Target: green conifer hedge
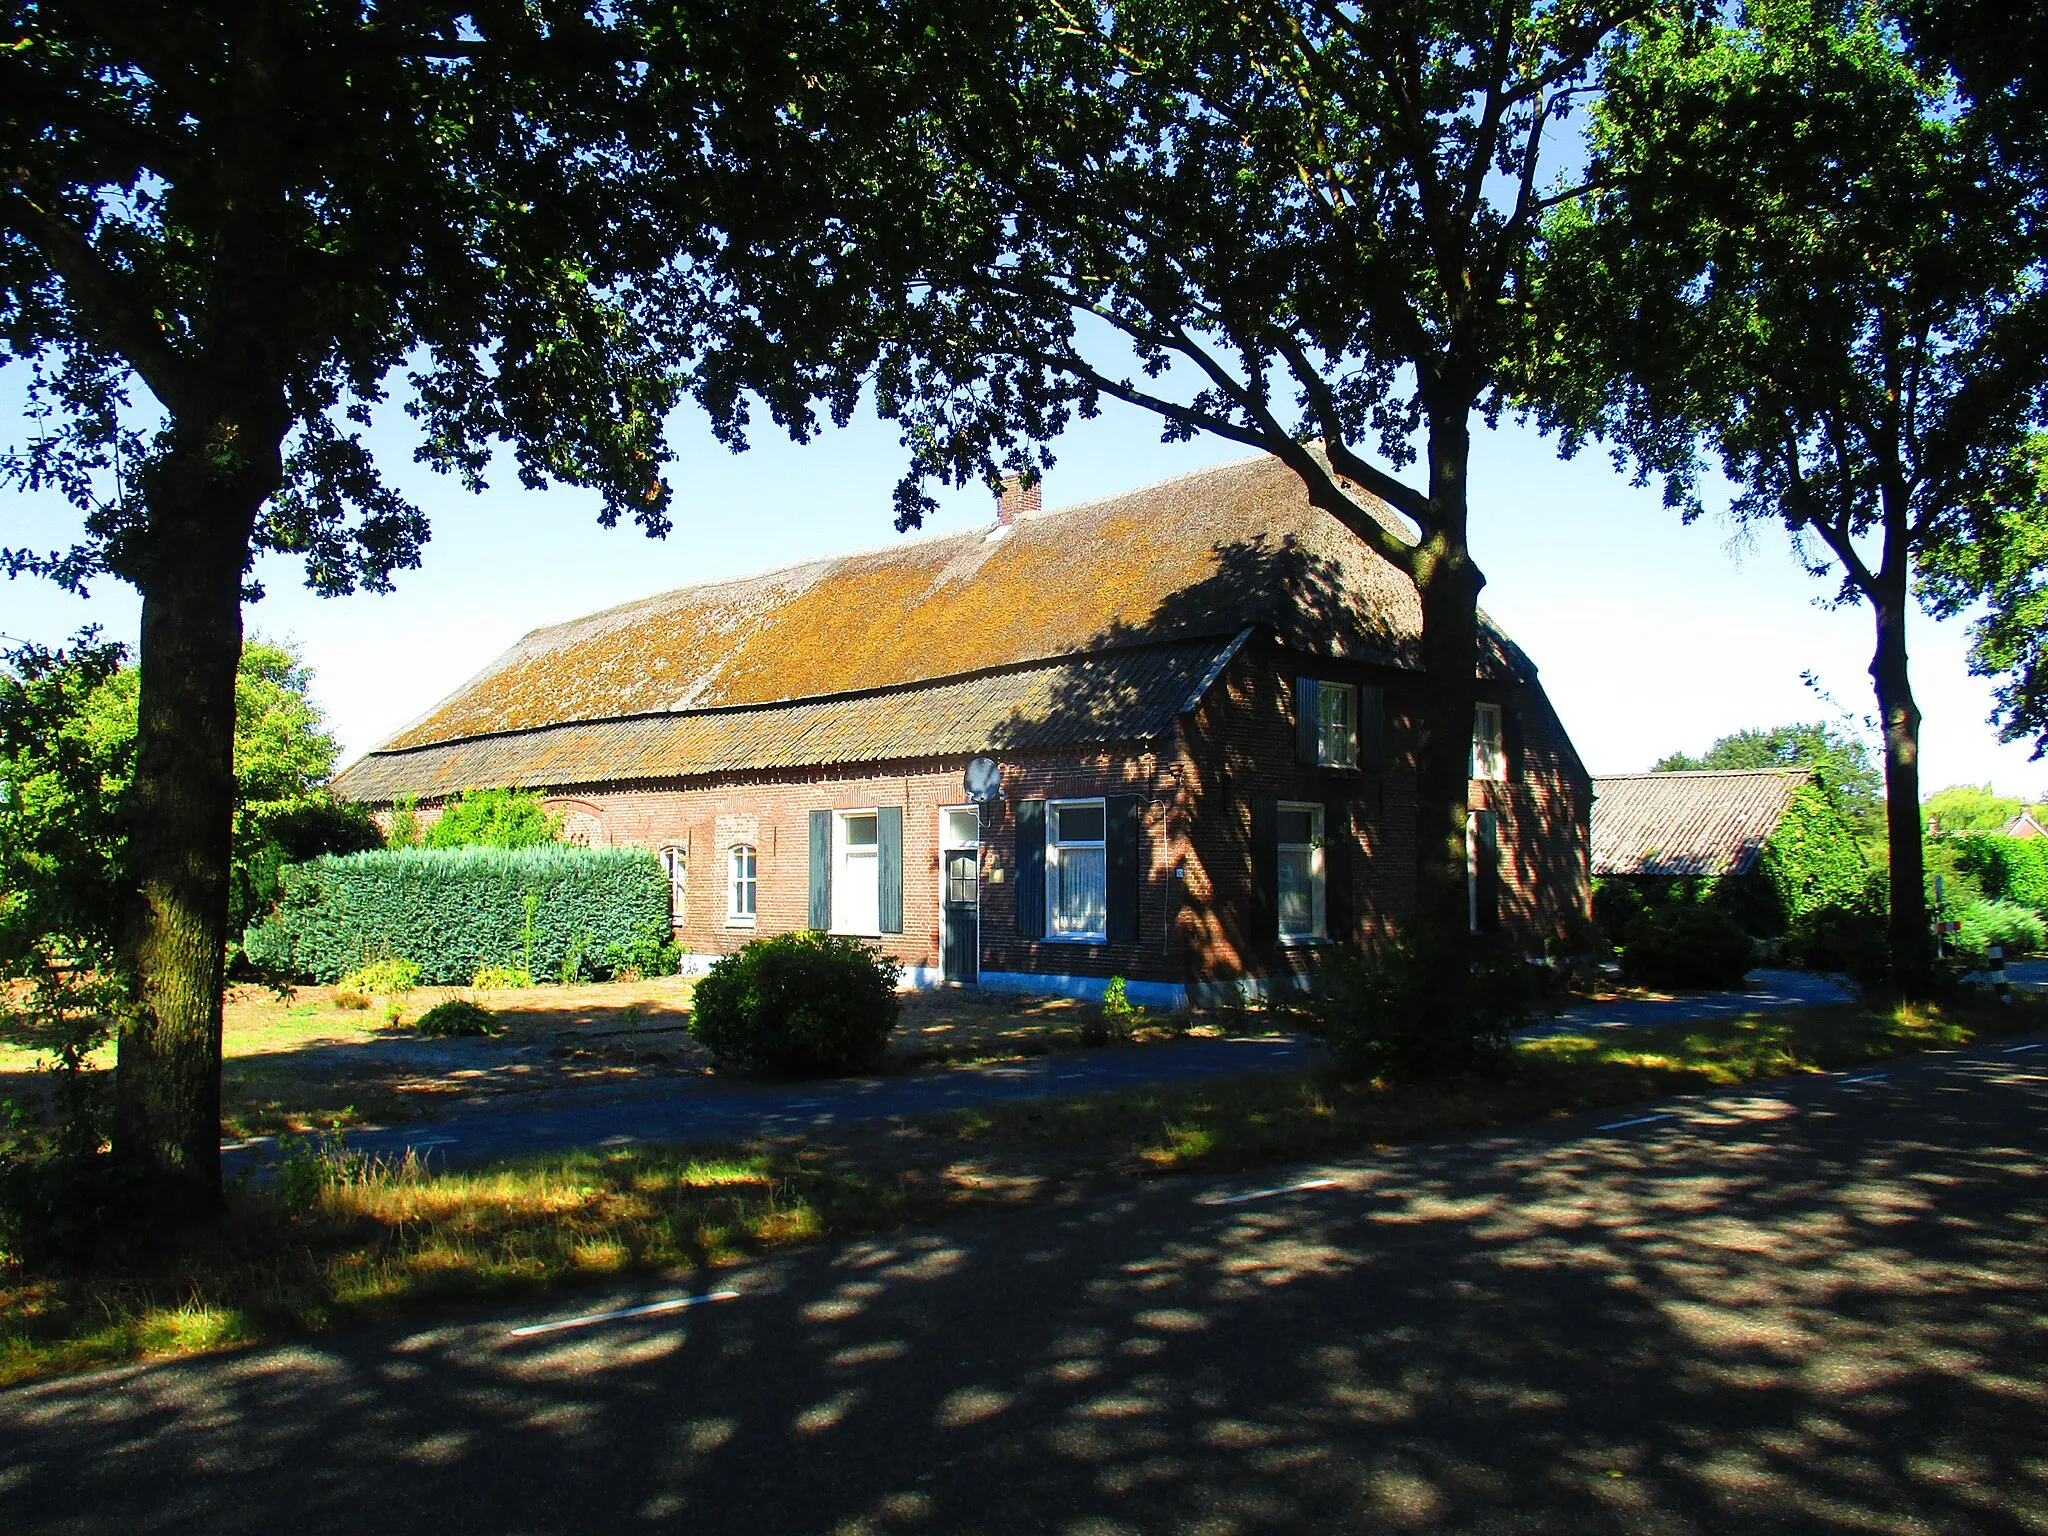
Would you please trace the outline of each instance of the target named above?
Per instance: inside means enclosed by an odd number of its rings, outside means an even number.
[[[2012,903],[2048,914],[2048,839],[2026,839],[1974,832],[1951,840],[1957,849],[1957,863],[1978,878],[1986,898]]]
[[[248,929],[243,944],[251,963],[272,971],[330,982],[370,961],[389,958],[413,961],[427,984],[466,985],[481,966],[517,967],[551,979],[580,967],[585,975],[601,969],[611,945],[625,951],[669,938],[668,879],[653,851],[548,845],[524,848],[395,849],[316,859],[281,871],[281,900],[273,912]]]

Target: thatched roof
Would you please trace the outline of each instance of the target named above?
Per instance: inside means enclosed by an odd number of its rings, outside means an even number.
[[[1412,669],[1421,617],[1414,585],[1332,517],[1312,507],[1296,474],[1264,455],[1073,509],[1024,513],[1013,523],[661,594],[535,632],[340,777],[339,792],[370,801],[496,784],[583,784],[750,768],[979,752],[1022,742],[1109,741],[1170,730],[1185,681],[1246,628],[1265,627],[1299,650]],[[1481,672],[1494,677],[1534,677],[1526,656],[1486,625]],[[1100,702],[1079,702],[1089,686],[1111,690]]]

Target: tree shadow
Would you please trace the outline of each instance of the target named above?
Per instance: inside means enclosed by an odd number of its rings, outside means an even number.
[[[1699,1108],[1682,1141],[1503,1137],[1389,1154],[1330,1173],[1339,1185],[1282,1199],[1220,1206],[1209,1184],[1174,1181],[1072,1209],[876,1239],[696,1277],[689,1290],[738,1289],[734,1302],[522,1340],[512,1323],[598,1309],[588,1298],[545,1303],[529,1313],[381,1329],[0,1396],[0,1476],[16,1531],[77,1530],[618,1530],[686,1523],[691,1531],[1503,1529],[1557,1531],[2033,1528],[2048,1514],[2037,1463],[2048,1411],[2048,1344],[2039,1328],[2043,1159],[2027,1085],[1985,1066],[1906,1117],[1793,1111],[1780,1096],[1733,1096]]]

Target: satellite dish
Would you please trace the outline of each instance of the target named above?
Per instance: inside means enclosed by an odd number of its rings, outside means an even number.
[[[967,766],[964,775],[965,790],[970,799],[979,805],[1003,799],[1000,769],[995,760],[986,756],[974,758]]]

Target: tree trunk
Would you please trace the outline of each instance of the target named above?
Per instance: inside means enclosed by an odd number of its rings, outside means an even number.
[[[217,1206],[221,1189],[219,1146],[222,1011],[234,802],[235,690],[242,640],[241,595],[256,511],[276,484],[278,436],[240,432],[217,420],[200,443],[174,428],[174,445],[145,475],[148,530],[119,563],[143,594],[137,755],[126,807],[132,893],[121,944],[134,989],[117,1038],[115,1154],[153,1188],[162,1211],[174,1217],[201,1215]],[[239,448],[253,440],[259,445],[254,465],[240,452],[213,449],[222,442]]]
[[[1924,996],[1931,982],[1931,960],[1925,895],[1918,756],[1920,715],[1911,690],[1906,639],[1908,596],[1903,571],[1872,598],[1876,624],[1876,649],[1870,668],[1883,727],[1889,861],[1889,939],[1894,979],[1908,996]]]
[[[1432,1007],[1447,1028],[1465,1028],[1472,953],[1469,913],[1468,823],[1471,755],[1479,651],[1477,601],[1484,578],[1471,561],[1467,544],[1469,430],[1462,410],[1454,420],[1432,420],[1429,444],[1435,523],[1417,550],[1416,578],[1422,611],[1421,659],[1425,678],[1425,700],[1417,743],[1417,888],[1412,943],[1427,975],[1440,979],[1442,990]]]

